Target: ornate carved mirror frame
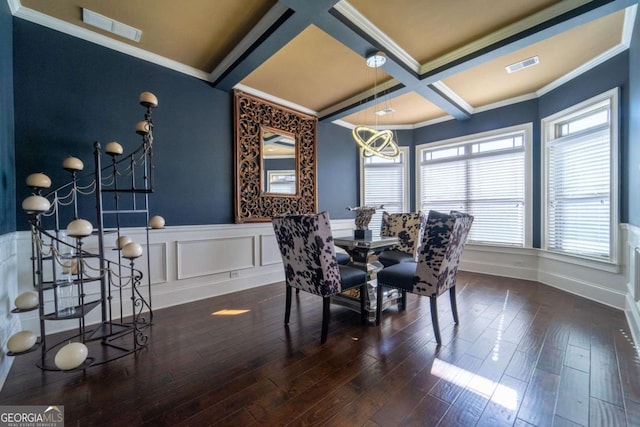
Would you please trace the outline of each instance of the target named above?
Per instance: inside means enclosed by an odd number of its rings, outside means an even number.
[[[317,117],[301,113],[235,90],[234,95],[235,147],[235,223],[256,222],[269,222],[272,217],[291,213],[306,214],[317,212],[317,201],[316,178],[317,174],[316,153]],[[274,194],[263,191],[264,168],[262,148],[262,131],[263,127],[279,130],[295,136],[297,190],[295,194]]]

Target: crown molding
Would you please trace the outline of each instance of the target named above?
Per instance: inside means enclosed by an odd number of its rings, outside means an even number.
[[[575,69],[536,91],[538,97],[546,94],[599,65],[628,49],[628,47],[621,43],[592,59]]]
[[[473,113],[480,113],[491,110],[511,105],[530,100],[538,98],[538,95],[534,92],[503,100],[493,103],[487,104],[473,109]]]
[[[289,101],[279,98],[265,92],[246,86],[242,84],[237,84],[232,88],[240,90],[248,94],[261,98],[265,100],[288,108],[303,113],[317,117],[318,116],[318,112]]]
[[[549,7],[537,13],[505,27],[437,58],[424,64],[420,68],[420,76],[451,63],[468,55],[481,50],[542,23],[572,10],[587,3],[592,0],[566,0]]]
[[[637,4],[636,4],[625,9],[625,14],[622,35],[621,39],[621,43],[627,47],[630,47],[631,44],[634,27],[637,11]]]
[[[13,14],[14,16],[84,40],[99,45],[173,70],[202,80],[209,81],[209,74],[203,71],[142,49],[113,39],[81,27],[44,14],[40,12],[24,7],[20,6],[18,1],[18,8]],[[10,4],[17,2],[17,0],[9,0]]]
[[[21,0],[8,0],[8,4],[11,11],[12,15],[15,15],[18,10],[22,7],[20,1]]]
[[[401,47],[390,37],[376,26],[345,0],[341,0],[333,8],[354,25],[382,46],[388,55],[398,59],[405,67],[418,73],[420,69],[420,63],[416,60],[406,51]]]
[[[277,20],[288,10],[287,6],[278,1],[243,38],[233,49],[214,69],[209,76],[209,80],[212,82],[216,81],[228,69],[257,41],[262,37]]]
[[[455,92],[450,88],[442,81],[437,81],[431,84],[439,91],[448,98],[454,103],[465,110],[465,111],[470,113],[473,112],[474,108]]]

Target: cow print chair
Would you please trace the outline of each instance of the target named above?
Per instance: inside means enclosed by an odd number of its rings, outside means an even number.
[[[401,290],[404,299],[407,292],[429,297],[432,321],[436,343],[441,344],[437,307],[437,297],[449,290],[451,307],[455,324],[458,324],[458,319],[455,289],[457,272],[460,259],[470,228],[474,218],[470,215],[452,210],[449,214],[433,211],[429,211],[426,227],[417,262],[404,262],[383,269],[377,275],[378,284],[377,291],[377,305],[376,322],[380,321],[383,292],[383,287],[393,287]]]
[[[382,216],[382,221],[380,235],[383,237],[398,237],[398,244],[380,253],[378,260],[386,267],[400,263],[417,260],[422,238],[426,223],[426,216],[423,212],[409,213],[388,213],[385,211]]]
[[[321,343],[326,342],[330,313],[330,297],[348,289],[360,287],[360,298],[361,320],[366,322],[365,299],[367,282],[366,273],[362,270],[346,265],[340,265],[337,260],[332,235],[329,216],[326,211],[318,214],[304,215],[289,215],[273,218],[272,222],[284,265],[286,290],[285,324],[289,323],[291,307],[292,287],[323,297],[323,309],[321,339]]]

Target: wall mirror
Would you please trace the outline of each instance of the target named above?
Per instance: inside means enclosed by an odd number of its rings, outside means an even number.
[[[235,223],[254,222],[269,222],[272,217],[292,213],[306,214],[317,212],[316,168],[316,144],[317,118],[261,99],[235,89],[234,96],[235,153]]]

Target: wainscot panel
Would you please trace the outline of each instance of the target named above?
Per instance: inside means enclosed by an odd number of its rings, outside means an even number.
[[[177,246],[178,280],[220,273],[228,271],[252,268],[256,266],[254,255],[255,236],[246,236],[244,237],[235,237],[188,241],[183,240],[176,242]]]
[[[13,362],[13,357],[6,356],[5,351],[7,342],[10,337],[22,329],[20,316],[10,312],[14,307],[14,301],[19,293],[18,288],[16,246],[15,237],[17,233],[7,233],[0,236],[0,345],[2,349],[0,352],[0,390],[1,390]]]
[[[627,267],[626,275],[627,279],[627,291],[626,303],[624,308],[628,323],[629,323],[633,337],[636,346],[640,345],[640,228],[629,224],[624,224],[622,236],[626,236],[626,242],[624,254],[626,255]]]
[[[282,261],[281,255],[278,246],[274,233],[269,235],[260,235],[260,255],[261,265],[263,266],[281,263]]]

